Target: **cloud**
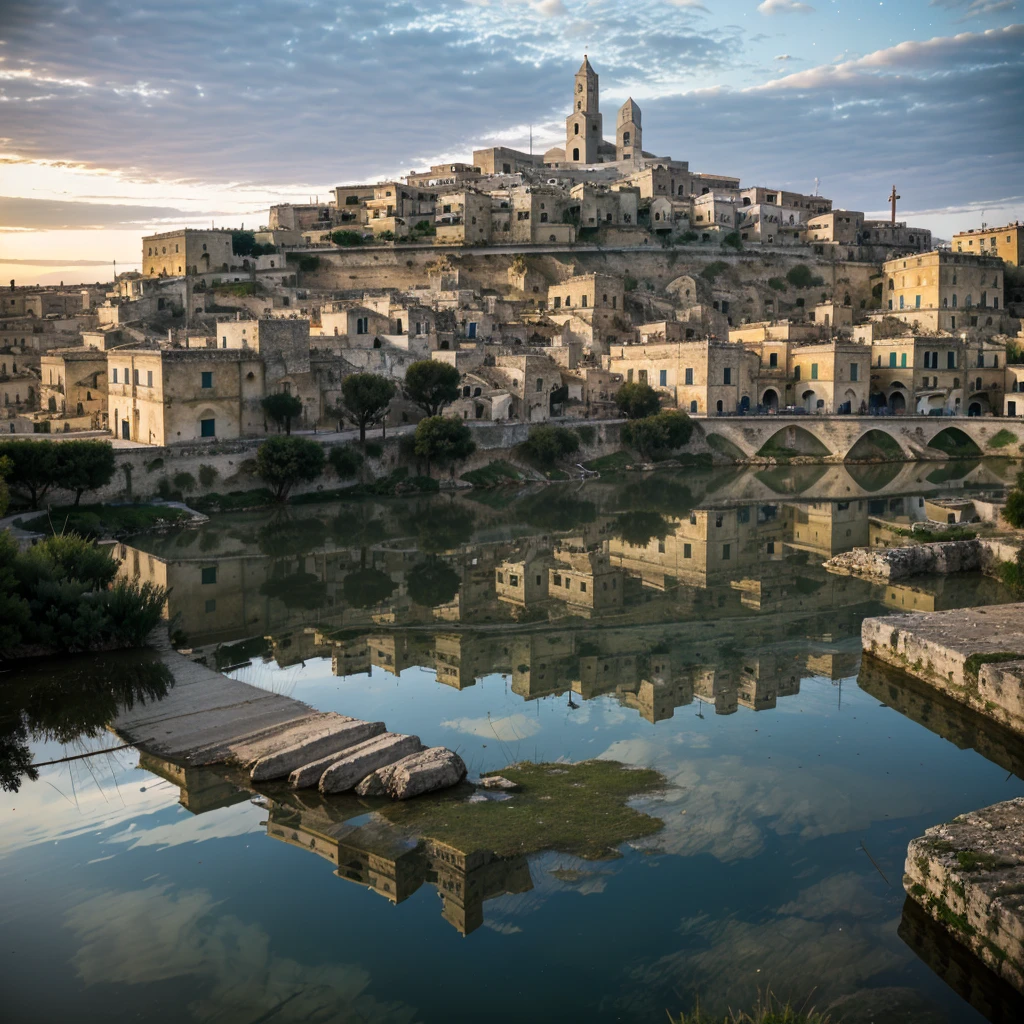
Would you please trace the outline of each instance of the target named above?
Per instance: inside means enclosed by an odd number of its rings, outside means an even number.
[[[811,13],[816,9],[807,4],[791,0],[764,0],[758,6],[757,10],[762,14],[768,16],[778,14],[803,13]]]
[[[501,718],[462,718],[440,722],[442,727],[485,738],[497,739],[502,742],[512,742],[524,739],[537,733],[542,727],[540,722],[521,713],[517,713]]]
[[[23,228],[43,230],[98,228],[104,229],[149,226],[157,222],[173,219],[180,221],[200,214],[187,214],[178,208],[108,203],[97,203],[0,196],[0,230]]]
[[[949,9],[965,8],[961,22],[973,18],[1015,10],[1018,6],[1017,0],[931,0],[930,6],[934,6]]]
[[[775,56],[774,60],[779,61],[788,61],[792,59],[791,54],[783,54]]]

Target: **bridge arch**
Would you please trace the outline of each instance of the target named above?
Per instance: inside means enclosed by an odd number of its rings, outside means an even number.
[[[935,449],[953,457],[979,457],[982,453],[981,447],[973,436],[957,426],[939,424],[937,429],[933,430],[927,442],[929,447]]]
[[[870,460],[883,459],[912,458],[915,453],[897,434],[882,427],[871,427],[860,434],[842,454],[843,460],[855,459],[866,459]]]
[[[770,434],[758,450],[757,454],[767,457],[778,455],[790,456],[795,455],[828,456],[833,454],[830,448],[816,433],[814,424],[812,420],[805,426],[792,423],[781,426]]]
[[[773,413],[777,413],[780,405],[780,397],[779,393],[775,388],[769,387],[764,390],[761,396],[759,404],[764,408]]]

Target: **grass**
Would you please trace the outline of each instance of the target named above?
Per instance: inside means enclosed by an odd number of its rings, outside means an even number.
[[[87,539],[102,538],[120,538],[161,526],[172,525],[191,518],[186,510],[150,505],[97,505],[55,507],[48,513],[17,520],[15,525],[24,529],[45,533],[74,533]]]
[[[257,488],[249,491],[233,491],[223,494],[216,492],[190,499],[191,507],[203,512],[226,512],[263,507],[274,503],[274,494],[266,488]]]
[[[970,685],[977,686],[979,673],[983,665],[1000,663],[1020,660],[1024,660],[1024,653],[1008,651],[1004,652],[978,653],[967,658],[964,663],[964,678]]]
[[[906,458],[898,442],[885,432],[876,430],[871,430],[858,440],[846,457],[847,461],[862,459],[877,459],[901,461]]]
[[[989,854],[968,850],[957,852],[956,857],[958,865],[965,872],[981,871],[991,871],[1001,867],[1010,866],[1013,862],[1004,860]]]
[[[699,1004],[693,1013],[683,1013],[676,1017],[668,1014],[671,1024],[830,1024],[831,1018],[813,1010],[797,1010],[788,1002],[783,1004],[768,990],[763,997],[759,995],[756,1007],[751,1012],[730,1010],[726,1015],[710,1015],[700,1009]]]
[[[523,481],[523,475],[511,465],[503,460],[496,460],[478,469],[470,471],[461,475],[462,480],[471,483],[474,487],[489,488],[510,484],[517,484]]]
[[[635,460],[631,454],[625,451],[620,451],[601,456],[584,463],[586,469],[601,472],[610,472],[626,470],[634,464]]]
[[[971,540],[976,538],[977,532],[961,526],[957,526],[951,529],[941,530],[933,530],[929,529],[915,530],[896,527],[891,527],[892,532],[897,535],[910,538],[925,543],[964,540]]]
[[[618,847],[628,840],[653,834],[663,828],[663,822],[626,805],[632,797],[663,788],[665,778],[651,769],[632,769],[612,760],[593,760],[576,763],[517,763],[497,773],[520,786],[506,801],[467,802],[465,787],[381,807],[378,811],[395,825],[468,852],[487,849],[502,857],[527,855],[547,848],[589,859],[610,859],[619,856]]]
[[[1018,441],[1017,436],[1007,429],[1003,428],[992,437],[988,443],[988,447],[997,449],[1006,447]]]
[[[943,452],[952,458],[973,458],[981,454],[980,449],[966,434],[954,428],[947,428],[935,436],[929,443],[929,447],[936,449]]]

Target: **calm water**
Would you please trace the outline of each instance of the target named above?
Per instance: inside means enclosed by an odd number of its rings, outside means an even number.
[[[287,1021],[665,1020],[665,1011],[750,1006],[762,988],[825,1008],[839,1021],[984,1021],[932,968],[951,955],[939,936],[903,915],[902,867],[907,842],[935,822],[1024,792],[1024,752],[1000,733],[861,663],[858,633],[863,616],[897,608],[944,609],[1008,599],[994,580],[966,577],[885,588],[824,572],[820,562],[836,552],[886,539],[882,518],[906,527],[936,498],[995,495],[1012,476],[1006,463],[960,465],[708,472],[562,485],[534,492],[312,505],[281,514],[224,515],[201,529],[140,538],[120,551],[125,572],[166,584],[178,642],[234,676],[327,709],[371,719],[460,751],[473,775],[519,762],[610,758],[663,772],[667,789],[635,803],[665,826],[597,861],[554,850],[494,860],[486,849],[462,849],[442,865],[351,798],[325,802],[272,789],[257,796],[212,771],[181,775],[129,748],[39,769],[39,779],[1,797],[0,866],[3,1013],[6,1020]],[[4,764],[39,763],[120,744],[102,725],[124,699],[152,699],[166,683],[146,655],[62,660],[5,677]],[[340,847],[322,838],[343,821],[349,824]]]

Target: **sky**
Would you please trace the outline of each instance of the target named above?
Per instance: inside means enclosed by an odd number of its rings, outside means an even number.
[[[112,271],[138,267],[143,233],[186,226],[261,226],[272,203],[325,198],[335,184],[380,180],[449,160],[469,160],[473,149],[499,144],[528,149],[532,125],[535,152],[559,142],[572,100],[572,77],[586,51],[599,74],[606,135],[613,135],[615,110],[630,94],[642,107],[645,150],[690,162],[691,170],[738,176],[748,185],[821,192],[841,207],[884,217],[893,183],[902,197],[898,216],[948,239],[955,230],[1024,218],[1024,134],[1016,120],[1024,94],[1024,0],[365,0],[356,4],[315,0],[0,0],[0,279],[44,283],[109,280]]]

